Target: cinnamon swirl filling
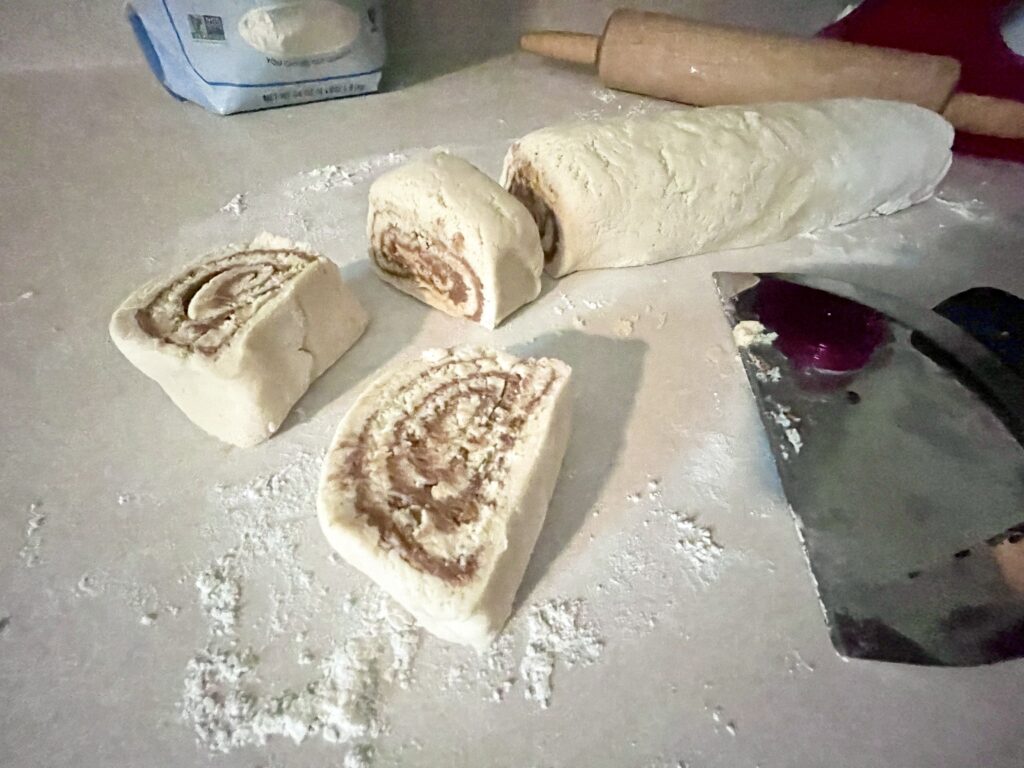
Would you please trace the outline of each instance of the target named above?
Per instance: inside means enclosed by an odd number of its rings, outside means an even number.
[[[538,176],[532,166],[527,163],[523,163],[516,166],[507,183],[507,190],[522,203],[530,213],[539,230],[545,263],[550,262],[557,253],[560,239],[560,228],[555,213],[541,194]]]
[[[546,359],[520,360],[511,365],[493,357],[474,354],[445,358],[398,382],[380,400],[381,404],[364,423],[358,435],[337,445],[339,468],[329,480],[354,501],[355,513],[378,531],[380,547],[394,551],[414,568],[456,585],[472,579],[480,565],[494,511],[501,502],[515,448],[527,423],[553,385],[564,375],[554,362]]]
[[[415,282],[419,289],[454,309],[456,314],[478,322],[482,314],[484,301],[481,280],[461,252],[464,246],[464,238],[457,234],[449,244],[437,237],[417,232],[408,232],[392,223],[379,228],[374,225],[371,255],[377,267],[383,272],[395,278]]]
[[[215,356],[273,295],[316,260],[316,256],[295,250],[256,249],[238,252],[198,264],[161,290],[144,308],[137,310],[135,317],[139,326],[146,334],[167,343],[208,356]]]

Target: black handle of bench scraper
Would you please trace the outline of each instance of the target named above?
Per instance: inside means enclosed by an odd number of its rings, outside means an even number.
[[[989,287],[976,287],[964,291],[946,299],[934,307],[934,311],[955,323],[986,347],[1020,377],[1024,377],[1024,300],[1005,291]]]
[[[990,287],[975,287],[949,297],[934,307],[934,312],[955,324],[990,352],[1005,368],[1008,373],[1003,374],[1002,396],[984,383],[985,376],[980,376],[956,357],[919,331],[914,331],[911,336],[911,344],[938,364],[951,372],[965,385],[982,398],[1020,443],[1024,447],[1024,424],[1020,410],[1013,406],[1019,402],[1024,391],[1024,300],[1005,291]],[[1006,378],[1013,379],[1020,378],[1019,387],[1006,388]],[[1014,397],[1008,401],[1006,394],[1015,388]]]

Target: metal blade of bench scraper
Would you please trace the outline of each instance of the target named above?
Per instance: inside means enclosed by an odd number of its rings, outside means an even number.
[[[837,281],[810,276],[715,273],[715,280],[771,445],[782,484],[795,516],[835,648],[845,656],[929,665],[977,665],[1024,656],[1024,423],[1024,383],[981,345],[946,318],[893,297]],[[797,305],[822,296],[863,310],[874,332],[883,329],[863,359],[827,370],[809,362],[826,344],[815,346],[814,335],[829,329],[802,328],[793,340],[794,313],[778,306],[779,286],[795,286]],[[778,337],[757,333],[758,323],[780,332]],[[821,315],[823,327],[832,317],[831,311]]]

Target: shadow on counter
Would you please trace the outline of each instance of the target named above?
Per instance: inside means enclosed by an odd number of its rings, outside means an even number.
[[[624,442],[626,430],[640,383],[647,344],[637,339],[619,339],[587,334],[575,330],[542,335],[530,343],[514,347],[510,351],[519,356],[548,356],[560,359],[572,366],[573,409],[571,434],[557,485],[542,529],[514,603],[514,610],[524,603],[555,561],[570,543],[592,511],[615,464]]]

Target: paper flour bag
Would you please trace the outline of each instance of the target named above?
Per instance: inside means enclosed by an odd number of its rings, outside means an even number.
[[[151,0],[131,0],[125,11],[152,71],[169,92],[220,114],[224,114],[376,92],[386,54],[381,0]]]

